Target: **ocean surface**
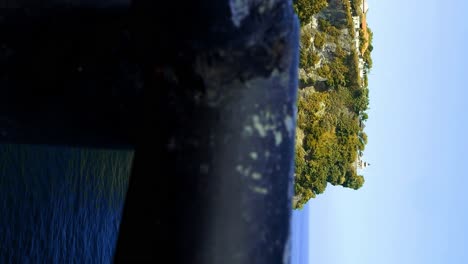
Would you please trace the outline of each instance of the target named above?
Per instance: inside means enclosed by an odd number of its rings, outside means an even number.
[[[0,263],[111,263],[117,240],[119,226],[133,158],[133,151],[86,149],[50,146],[14,145],[0,144]],[[307,204],[302,210],[295,210],[292,215],[292,264],[308,263],[309,208]]]
[[[292,216],[292,241],[291,264],[305,264],[309,263],[309,204],[306,204],[302,210],[294,210]]]
[[[116,245],[118,230],[128,183],[133,155],[133,151],[99,150],[46,146],[8,145],[0,145],[0,263],[111,263]]]

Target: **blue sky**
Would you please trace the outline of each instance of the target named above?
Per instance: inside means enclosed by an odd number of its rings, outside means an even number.
[[[369,76],[370,102],[369,118],[366,129],[369,139],[364,158],[372,164],[364,173],[366,182],[362,189],[355,191],[337,187],[329,186],[324,194],[308,203],[306,210],[294,213],[294,224],[307,214],[309,226],[303,229],[306,234],[300,238],[308,247],[308,255],[292,263],[331,264],[363,264],[468,263],[468,150],[468,112],[465,107],[468,103],[468,20],[468,0],[419,0],[407,1],[399,0],[387,1],[369,0],[368,23],[374,33],[373,68]]]

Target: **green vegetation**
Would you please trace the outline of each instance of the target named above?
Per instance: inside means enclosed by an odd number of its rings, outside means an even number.
[[[314,40],[314,47],[318,49],[322,49],[325,43],[325,38],[322,33],[319,32],[315,35]]]
[[[327,183],[357,189],[365,182],[362,176],[357,175],[353,163],[357,159],[358,151],[363,151],[368,137],[360,128],[358,115],[350,111],[346,106],[354,100],[348,89],[339,87],[338,91],[319,93],[301,93],[298,103],[298,132],[296,138],[296,176],[295,191],[297,196],[300,200],[296,203],[296,208],[300,208],[308,200],[325,191]]]
[[[373,33],[370,28],[367,28],[367,30],[369,38],[368,42],[369,44],[363,55],[363,57],[365,64],[366,68],[370,70],[372,67],[372,62],[371,53],[373,49],[372,43],[373,37]]]
[[[363,4],[363,0],[353,0],[351,5],[352,9],[353,15],[362,15],[362,12],[361,7]]]
[[[346,15],[347,27],[349,31],[352,38],[356,37],[355,36],[355,32],[352,17],[351,5],[349,1],[347,0],[342,0],[343,5],[346,12]]]
[[[300,87],[298,99],[298,112],[295,159],[296,163],[294,208],[301,208],[309,200],[324,192],[328,184],[355,189],[362,187],[365,181],[364,177],[357,174],[356,162],[364,150],[368,139],[364,129],[364,123],[368,118],[369,95],[367,73],[372,66],[371,53],[373,49],[372,42],[372,32],[367,26],[368,39],[366,45],[356,50],[353,40],[355,30],[353,24],[351,12],[355,12],[355,8],[360,6],[354,1],[342,0],[341,4],[332,8],[313,0],[295,1],[294,6],[300,17],[302,26],[310,22],[313,14],[317,14],[318,27],[314,29],[301,30],[301,39],[300,66],[303,73],[300,79]],[[346,13],[346,21],[337,24],[328,19],[335,12],[340,12],[343,18]],[[312,11],[312,6],[326,8],[327,14],[327,19],[320,15],[321,11],[316,9]],[[360,65],[363,61],[364,67],[364,77],[360,76]],[[364,54],[359,53],[365,48]]]
[[[309,23],[312,16],[312,15],[316,14],[321,10],[328,5],[327,0],[295,0],[294,3],[294,9],[299,19],[302,26],[307,24]]]
[[[318,20],[318,26],[319,30],[331,36],[336,37],[340,35],[341,33],[341,32],[338,28],[334,26],[328,21],[322,18],[321,18],[319,19]]]

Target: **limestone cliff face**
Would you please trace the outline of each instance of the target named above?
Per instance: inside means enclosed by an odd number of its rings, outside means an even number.
[[[346,12],[342,0],[331,0],[328,6],[318,13],[312,16],[311,22],[301,28],[301,35],[306,36],[310,36],[308,45],[302,42],[302,53],[311,54],[317,59],[308,67],[301,67],[299,71],[300,89],[326,89],[325,85],[326,77],[320,75],[316,70],[329,63],[335,58],[338,48],[347,55],[351,54],[353,47],[353,40],[347,27]],[[337,29],[333,31],[325,30],[321,24],[325,20],[328,24]],[[314,45],[318,43],[317,38],[324,38],[324,45]]]

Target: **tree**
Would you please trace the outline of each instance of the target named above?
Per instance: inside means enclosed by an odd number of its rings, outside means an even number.
[[[301,49],[306,50],[310,48],[311,44],[311,40],[312,36],[310,32],[311,31],[306,30],[302,30],[301,33],[301,38],[300,45]]]
[[[369,143],[368,142],[368,138],[366,133],[362,132],[361,132],[359,136],[360,136],[360,137],[364,143],[365,144]]]
[[[341,59],[345,59],[347,55],[346,51],[340,46],[339,47],[339,43],[338,43],[334,53],[335,53],[336,57]]]
[[[318,49],[322,49],[325,43],[325,38],[322,33],[317,33],[314,38],[314,46]]]
[[[361,114],[361,120],[366,121],[368,118],[368,114],[364,112]]]
[[[301,25],[302,26],[307,24],[311,21],[312,15],[317,14],[321,10],[326,7],[328,6],[328,4],[326,0],[296,0],[293,4],[294,9],[300,21]]]
[[[297,120],[295,164],[295,189],[294,208],[301,208],[308,200],[325,191],[328,183],[354,189],[360,189],[364,183],[364,177],[357,174],[355,162],[367,143],[367,136],[363,130],[362,122],[368,119],[366,111],[369,103],[369,93],[367,87],[367,73],[362,80],[359,76],[359,59],[360,55],[357,50],[350,48],[354,32],[351,14],[351,5],[348,0],[344,0],[343,3],[334,4],[318,16],[318,28],[310,30],[305,28],[301,31],[300,70],[301,87],[299,91]],[[328,4],[322,0],[298,0],[293,3],[302,25],[308,24],[314,13],[318,12]],[[373,49],[372,44],[372,32],[368,27],[369,37],[369,45],[363,57],[366,67],[372,67],[372,62],[370,56]],[[344,34],[336,23],[338,13],[345,13],[343,26],[350,28],[349,35]],[[320,51],[326,43],[335,43],[329,47],[336,47],[334,51]],[[304,88],[303,84],[312,84],[314,89]]]
[[[371,54],[369,53],[371,53],[369,49],[368,49],[364,52],[363,57],[365,63],[365,67],[368,69],[371,69],[372,67],[373,62],[372,61]]]
[[[356,175],[354,174],[346,179],[343,185],[343,187],[351,188],[352,189],[356,190],[362,187],[365,181],[364,177],[360,175]]]

